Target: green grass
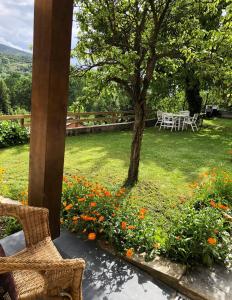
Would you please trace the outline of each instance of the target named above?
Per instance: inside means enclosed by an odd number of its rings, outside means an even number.
[[[232,172],[232,163],[227,152],[232,148],[232,120],[228,120],[218,119],[205,121],[204,126],[198,133],[186,132],[172,132],[150,128],[145,130],[142,149],[141,158],[139,183],[132,189],[131,193],[135,198],[136,202],[148,207],[155,213],[160,221],[163,217],[166,219],[173,215],[173,208],[177,202],[179,196],[188,194],[190,189],[189,184],[197,179],[200,173],[214,167],[220,167],[227,171]],[[127,173],[129,158],[131,138],[131,132],[126,131],[124,132],[117,132],[81,135],[74,137],[68,137],[66,141],[65,164],[65,173],[83,175],[89,178],[102,183],[108,186],[117,185],[121,185],[125,179]],[[2,193],[13,198],[17,198],[20,190],[21,191],[27,187],[28,177],[28,168],[29,146],[27,145],[0,150],[0,166],[6,170],[6,178],[8,187]]]

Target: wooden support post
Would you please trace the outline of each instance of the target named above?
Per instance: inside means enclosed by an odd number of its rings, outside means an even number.
[[[22,118],[21,117],[20,122],[21,127],[24,127],[25,123],[24,122],[24,118]]]
[[[50,214],[50,227],[53,239],[60,235],[60,212],[62,184],[66,124],[69,73],[70,61],[71,33],[73,9],[73,0],[35,0],[34,27],[33,62],[32,89],[32,107],[31,130],[30,155],[29,180],[29,205],[43,207],[48,207]]]

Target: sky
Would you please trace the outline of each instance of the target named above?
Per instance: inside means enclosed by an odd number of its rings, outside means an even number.
[[[30,51],[30,47],[32,46],[33,42],[33,28],[34,0],[0,0],[0,44],[4,44],[18,49],[26,51]],[[76,28],[75,23],[73,27],[72,48],[75,43]]]

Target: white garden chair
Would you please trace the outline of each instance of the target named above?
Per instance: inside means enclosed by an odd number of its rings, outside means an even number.
[[[197,121],[199,116],[198,112],[196,115],[195,113],[193,117],[188,117],[184,118],[182,130],[183,130],[189,126],[191,126],[192,131],[194,132],[196,128],[197,132],[198,130]]]
[[[173,129],[176,129],[176,118],[173,117],[173,114],[169,113],[163,113],[162,116],[162,121],[160,126],[160,130],[159,128],[160,131],[162,127],[166,129],[167,128],[171,128],[171,131],[173,131]]]
[[[157,121],[155,125],[155,127],[159,124],[163,123],[162,122],[162,113],[163,115],[162,111],[157,111]]]
[[[190,111],[186,110],[187,111],[180,111],[179,114],[184,116],[188,116],[186,117],[190,116]]]

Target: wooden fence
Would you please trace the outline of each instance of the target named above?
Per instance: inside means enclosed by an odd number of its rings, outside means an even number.
[[[67,115],[66,128],[76,128],[85,126],[105,124],[123,123],[126,122],[134,121],[134,111],[113,111],[111,112],[87,112],[75,113],[69,112]],[[22,127],[30,127],[31,115],[0,115],[0,122],[5,120],[10,121],[18,121]],[[154,118],[156,114],[154,111],[146,111],[146,118],[149,119]]]

